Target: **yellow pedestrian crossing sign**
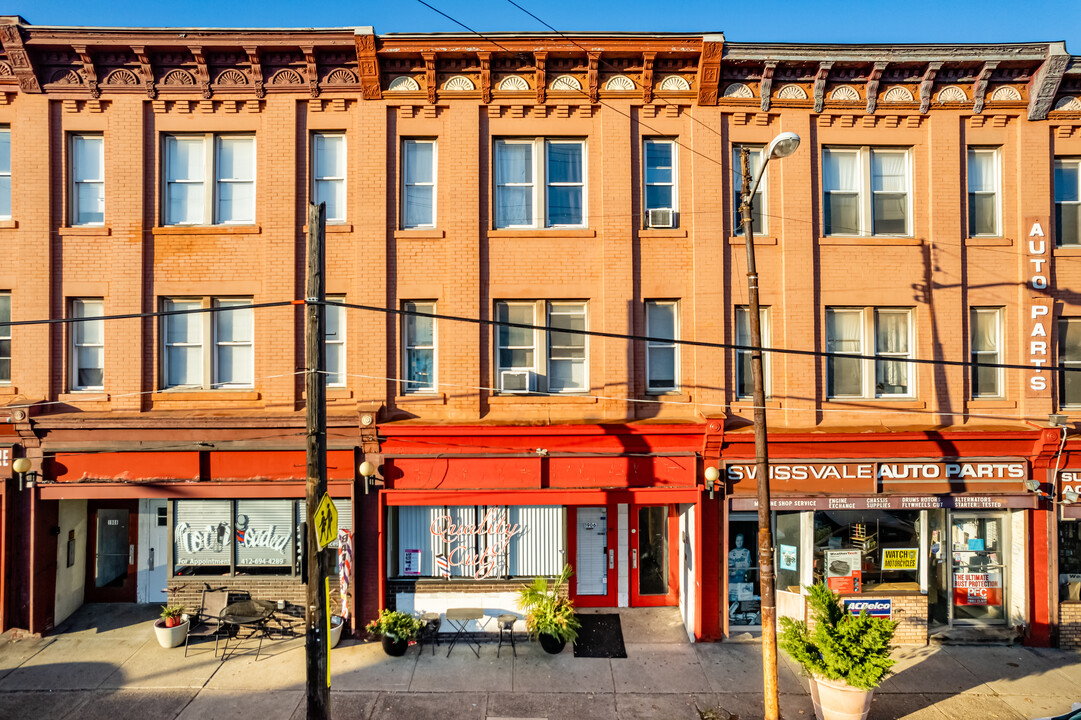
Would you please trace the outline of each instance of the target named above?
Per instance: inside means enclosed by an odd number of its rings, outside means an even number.
[[[324,494],[314,515],[315,530],[319,549],[323,551],[338,535],[338,511],[328,494]]]

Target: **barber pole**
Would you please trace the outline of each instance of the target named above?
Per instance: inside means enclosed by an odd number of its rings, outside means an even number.
[[[448,578],[450,577],[450,566],[449,559],[445,556],[441,555],[436,557],[437,570],[443,577]]]
[[[340,528],[338,536],[338,569],[342,607],[341,612],[342,619],[347,619],[349,615],[348,593],[352,575],[353,547],[353,536],[351,531]]]

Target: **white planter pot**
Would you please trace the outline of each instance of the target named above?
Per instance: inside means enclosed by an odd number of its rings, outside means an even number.
[[[817,720],[866,720],[870,709],[873,690],[866,690],[852,687],[842,681],[835,681],[819,677],[811,677],[810,682],[811,696]]]
[[[154,623],[155,634],[160,645],[165,648],[173,648],[182,645],[186,640],[189,628],[189,622],[185,621],[180,624],[173,627],[165,627],[163,620],[159,619]]]
[[[345,623],[341,617],[342,616],[334,615],[331,617],[330,640],[330,647],[332,648],[336,647],[340,640]]]

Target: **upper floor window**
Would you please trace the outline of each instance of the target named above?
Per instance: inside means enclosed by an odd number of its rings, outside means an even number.
[[[736,349],[736,393],[738,398],[753,398],[753,380],[751,366],[751,357],[752,351],[748,349]],[[749,308],[745,306],[736,307],[735,316],[736,329],[735,338],[736,344],[746,347],[751,347],[750,317]],[[769,308],[759,307],[760,325],[760,338],[763,348],[770,345]],[[770,375],[771,353],[762,353],[764,391],[766,397],[770,397],[771,391]]]
[[[743,177],[742,173],[741,146],[735,146],[733,152],[733,235],[743,234],[743,224],[740,206],[741,202]],[[766,214],[767,208],[767,179],[764,174],[752,199],[752,230],[754,234],[763,234],[767,232]],[[749,153],[748,159],[751,182],[761,167],[764,150],[762,147],[748,147]]]
[[[436,170],[436,144],[434,140],[408,139],[402,142],[402,228],[422,228],[435,226]]]
[[[647,393],[677,392],[680,388],[678,371],[679,361],[678,344],[674,341],[678,340],[678,302],[669,300],[663,301],[649,301],[645,302],[646,318],[646,334],[649,339],[646,343],[646,357]]]
[[[12,218],[11,181],[11,166],[10,127],[0,127],[0,219],[8,219]]]
[[[12,357],[11,350],[11,326],[6,323],[11,323],[11,292],[1,292],[0,297],[0,384],[9,384],[11,380],[11,361]]]
[[[69,381],[72,390],[98,390],[103,388],[104,362],[104,321],[100,319],[85,319],[80,321],[71,323],[69,336],[71,341],[70,354],[71,375]],[[71,300],[70,311],[72,319],[91,318],[99,318],[104,315],[102,298],[80,298]]]
[[[877,359],[854,358],[832,356],[827,357],[827,392],[830,397],[902,397],[911,395],[909,364],[902,360],[911,357],[910,310],[877,308],[826,308],[826,352],[859,355],[876,355]]]
[[[248,135],[171,135],[165,137],[165,225],[253,224],[255,217],[255,137]]]
[[[102,135],[81,135],[71,135],[71,185],[70,189],[71,205],[71,215],[70,222],[74,225],[102,225],[104,220],[104,144]]]
[[[676,163],[676,142],[670,139],[646,139],[644,143],[645,227],[652,228],[669,228],[678,226],[678,202]]]
[[[1055,160],[1055,173],[1054,178],[1056,223],[1058,242],[1059,246],[1074,246],[1081,245],[1081,158],[1060,158]]]
[[[319,132],[313,135],[312,157],[313,199],[314,204],[326,202],[326,223],[341,223],[346,221],[346,139],[344,134]]]
[[[346,299],[342,296],[327,296],[324,315],[325,321],[325,354],[326,382],[327,386],[341,387],[346,385],[346,308],[330,303],[343,303]]]
[[[496,303],[496,319],[500,322],[534,326],[538,310],[545,312],[550,333],[530,328],[501,325],[497,326],[496,371],[500,391],[506,393],[549,392],[553,393],[582,392],[588,389],[586,335],[567,331],[586,330],[586,303],[561,301],[501,301]]]
[[[178,312],[182,314],[162,316],[163,358],[164,387],[205,388],[253,387],[253,319],[250,299],[198,298],[164,299],[162,309],[166,312]],[[205,311],[211,308],[221,308],[212,312]]]
[[[436,331],[434,318],[411,314],[410,313],[436,314],[436,302],[405,301],[402,308],[406,313],[403,317],[403,343],[404,355],[403,360],[405,379],[403,386],[404,393],[433,393],[437,391],[436,376]]]
[[[861,147],[857,148],[828,147],[823,150],[824,226],[825,235],[910,235],[910,207],[911,183],[908,150],[902,149]]]
[[[495,228],[578,227],[585,227],[586,171],[585,142],[581,140],[539,139],[501,139],[495,141]]]
[[[1072,317],[1059,319],[1058,326],[1058,364],[1064,368],[1059,383],[1060,406],[1076,406],[1081,405],[1081,317]]]
[[[999,186],[998,151],[993,148],[969,148],[967,168],[968,176],[968,190],[969,236],[996,236],[1000,234],[999,225]]]
[[[993,366],[1002,363],[1002,339],[1003,335],[1001,326],[1002,308],[972,308],[970,316],[971,351],[971,381],[973,398],[997,397],[1001,396],[1002,380],[1002,368]]]

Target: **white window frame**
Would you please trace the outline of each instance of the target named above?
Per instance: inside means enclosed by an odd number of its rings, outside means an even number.
[[[69,204],[70,224],[74,226],[104,226],[104,138],[102,133],[74,133],[69,136],[69,155],[70,159],[69,174],[70,180],[68,188],[70,200]],[[97,164],[101,174],[96,177],[82,177],[86,168],[81,168],[78,160],[80,156],[79,145],[90,140],[97,140],[99,157]],[[101,199],[101,220],[96,220],[83,222],[79,219],[83,211],[82,202],[83,195],[82,188],[98,187],[98,194]]]
[[[1073,317],[1065,316],[1059,318],[1056,324],[1056,349],[1058,366],[1065,368],[1072,368],[1081,373],[1081,353],[1076,357],[1068,357],[1064,351],[1065,330],[1067,325],[1076,325],[1081,324],[1081,317]],[[1066,389],[1066,372],[1059,372],[1059,386],[1058,401],[1060,407],[1069,408],[1081,407],[1081,403],[1067,403],[1065,395]]]
[[[679,184],[678,143],[674,138],[655,137],[643,138],[642,161],[642,205],[645,211],[647,222],[645,226],[649,227],[648,219],[650,210],[657,209],[670,209],[672,213],[672,228],[679,227],[678,217],[679,207]],[[669,145],[671,156],[671,182],[661,182],[650,182],[650,168],[648,164],[648,149],[649,145]],[[667,187],[671,188],[671,206],[652,206],[648,200],[648,190],[650,186]]]
[[[733,336],[737,345],[750,346],[749,306],[737,306],[735,310]],[[743,359],[747,358],[748,370],[749,374],[749,360],[752,350],[737,349],[735,367],[735,394],[738,399],[752,399],[753,394],[740,394],[741,386],[746,385],[753,388],[753,381],[751,377],[743,377]],[[770,316],[770,307],[761,305],[759,309],[761,345],[769,348],[771,335]],[[771,372],[771,353],[762,352],[762,362],[764,393],[766,398],[770,398],[772,393]],[[746,336],[744,337],[740,329],[746,325]]]
[[[402,229],[412,229],[435,228],[437,223],[438,159],[438,145],[436,139],[424,138],[403,138],[401,145],[401,197],[400,208]],[[430,168],[431,182],[419,182],[409,177],[407,157],[410,148],[419,145],[430,145],[432,149],[431,156],[432,167]],[[431,187],[431,205],[429,222],[423,223],[410,224],[406,221],[410,217],[409,208],[409,187]]]
[[[168,226],[210,226],[217,225],[254,226],[257,203],[257,168],[258,164],[256,138],[254,133],[171,133],[163,135],[162,154],[162,224]],[[204,161],[202,178],[172,179],[169,158],[169,143],[181,139],[202,139]],[[220,144],[223,139],[250,139],[252,144],[252,156],[251,179],[220,177]],[[202,218],[191,222],[177,221],[171,222],[171,208],[169,198],[169,187],[180,184],[197,184],[201,186],[203,198]],[[250,205],[247,209],[249,217],[237,220],[223,221],[219,209],[222,184],[250,184],[252,188]]]
[[[541,331],[535,329],[530,331],[532,338],[531,345],[521,345],[501,344],[500,335],[501,326],[496,326],[494,330],[495,348],[495,387],[497,392],[502,392],[502,372],[528,372],[527,381],[528,392],[536,392],[537,370],[543,353],[538,342],[538,335]],[[507,301],[496,301],[494,317],[498,320],[502,320],[504,315],[509,316],[509,308],[514,307],[528,307],[530,311],[529,325],[536,325],[537,309],[537,301]],[[502,351],[528,350],[532,351],[533,361],[531,365],[501,365]],[[506,307],[508,311],[505,315],[501,311],[501,307]]]
[[[6,214],[0,209],[0,219],[12,219],[12,200],[11,183],[12,179],[11,164],[11,136],[10,127],[6,126],[0,126],[0,146],[6,146],[7,150],[6,155],[6,164],[0,163],[0,208],[2,208],[6,199],[7,210]],[[0,153],[0,157],[3,157],[3,153]]]
[[[971,307],[970,312],[969,336],[970,348],[970,359],[973,363],[982,362],[989,364],[1001,364],[1003,360],[1003,320],[1004,310],[1000,307]],[[994,349],[977,349],[975,331],[977,324],[976,320],[977,316],[989,316],[994,318],[995,325],[994,332]],[[995,376],[995,392],[976,394],[978,366],[974,364],[971,368],[970,375],[970,394],[972,399],[1002,398],[1003,394],[1003,371],[1002,367],[994,368]]]
[[[1054,196],[1056,219],[1056,231],[1057,245],[1061,247],[1081,247],[1081,158],[1073,157],[1056,157],[1054,162],[1055,176],[1062,169],[1068,167],[1074,171],[1078,178],[1078,197],[1073,200],[1062,199],[1060,184],[1055,181]],[[1060,206],[1067,206],[1074,207],[1078,216],[1077,229],[1077,235],[1072,238],[1063,238],[1063,231],[1058,220],[1061,211]]]
[[[401,328],[403,353],[402,358],[402,394],[435,394],[438,390],[438,324],[434,318],[430,319],[432,323],[432,341],[430,345],[417,343],[409,331],[410,315],[403,315]],[[430,383],[426,384],[414,383],[410,378],[410,370],[413,356],[416,351],[430,351],[432,355]],[[433,300],[418,300],[416,301],[403,301],[402,309],[411,312],[436,314],[437,302]]]
[[[822,168],[823,234],[827,236],[854,236],[909,237],[913,236],[913,190],[912,155],[911,148],[905,147],[877,146],[836,146],[826,145],[822,151]],[[886,233],[877,231],[874,225],[874,197],[877,192],[887,194],[887,191],[875,191],[873,187],[872,161],[874,154],[898,154],[904,156],[905,183],[905,231],[901,233]],[[828,205],[828,197],[831,192],[826,186],[826,172],[827,156],[833,154],[854,154],[857,158],[856,190],[858,214],[858,227],[853,231],[833,232],[826,225],[826,209]],[[834,192],[851,194],[851,191],[832,191]]]
[[[495,327],[494,336],[495,356],[494,360],[496,393],[503,393],[501,378],[503,372],[530,372],[529,393],[574,395],[588,392],[590,387],[589,380],[590,352],[588,336],[583,335],[584,354],[582,358],[561,357],[560,347],[552,345],[552,333],[536,329],[532,331],[532,345],[500,345],[499,326]],[[532,320],[526,324],[537,325],[536,318],[544,316],[546,325],[551,326],[553,314],[580,315],[584,318],[584,329],[589,330],[589,303],[583,300],[497,300],[495,304],[494,317],[498,320],[502,318],[501,306],[529,307]],[[583,369],[582,386],[560,389],[552,389],[552,364],[560,362],[580,362]],[[501,350],[530,349],[533,354],[533,364],[529,366],[504,366],[500,364]],[[545,375],[539,375],[539,368],[545,368]],[[580,309],[575,312],[569,312],[576,306]]]
[[[585,138],[538,137],[534,138],[498,138],[494,140],[492,176],[493,180],[493,228],[498,229],[579,228],[588,228],[588,207],[589,189],[588,146]],[[582,183],[548,182],[548,147],[559,144],[580,145],[582,158]],[[498,182],[498,148],[511,145],[530,145],[532,183],[516,183]],[[582,222],[575,224],[555,224],[551,222],[549,210],[549,191],[550,187],[580,187],[582,199]],[[529,187],[531,192],[532,222],[527,224],[500,223],[498,187]]]
[[[970,237],[997,237],[1001,235],[1002,222],[1001,217],[1002,210],[1001,193],[1001,155],[999,149],[994,147],[986,147],[972,146],[967,149],[966,172],[972,166],[974,157],[991,157],[991,172],[994,183],[992,190],[973,190],[972,185],[972,175],[970,171],[967,176],[968,188],[967,200],[968,210],[968,231]],[[988,232],[973,232],[973,227],[975,207],[972,201],[974,195],[992,196],[994,203],[994,227]]]
[[[681,330],[680,321],[679,300],[646,300],[645,305],[645,320],[646,336],[651,339],[646,341],[645,350],[645,378],[646,394],[652,394],[678,393],[681,387],[680,356],[680,346],[678,342]],[[651,371],[653,355],[662,352],[671,352],[673,356],[673,384],[669,386],[661,385],[651,386]],[[652,339],[657,337],[655,328],[650,326],[650,306],[671,308],[674,337],[668,340]]]
[[[13,359],[11,349],[12,340],[11,325],[0,325],[0,349],[5,341],[9,347],[6,356],[0,351],[0,386],[10,385],[12,376],[11,367]],[[11,322],[12,316],[12,296],[10,291],[0,292],[0,322]],[[2,371],[2,363],[7,360],[8,370],[6,377]]]
[[[200,330],[198,341],[182,343],[168,343],[168,324],[175,315],[164,315],[160,326],[161,368],[161,386],[163,390],[209,390],[246,389],[254,387],[254,339],[255,331],[253,310],[249,307],[251,315],[251,338],[235,341],[219,340],[217,319],[221,311],[211,311],[212,308],[221,307],[227,303],[237,303],[241,306],[253,304],[251,297],[168,297],[162,299],[161,309],[166,312],[176,309],[177,304],[198,304],[201,309],[199,326]],[[170,347],[199,347],[201,363],[198,382],[187,384],[169,385],[169,351]],[[221,378],[217,352],[224,347],[251,347],[251,361],[247,375],[252,378],[251,382],[237,382]]]
[[[70,343],[69,348],[70,363],[69,386],[72,391],[104,390],[104,320],[87,320],[71,323],[69,334]],[[102,361],[100,369],[102,373],[102,383],[94,385],[79,383],[80,370],[84,367],[80,364],[81,352],[83,348],[98,349],[101,354]],[[87,318],[104,316],[104,302],[102,298],[72,298],[69,306],[71,318]],[[99,343],[86,342],[83,330],[91,324],[98,325],[102,339]],[[95,308],[97,312],[87,313]]]
[[[823,325],[823,331],[826,335],[824,345],[827,351],[864,356],[895,357],[902,359],[914,357],[914,314],[911,308],[895,307],[837,307],[826,307],[826,319]],[[827,397],[832,400],[861,399],[911,399],[915,397],[917,379],[914,363],[904,363],[907,375],[907,393],[879,393],[876,387],[880,361],[870,358],[859,360],[861,393],[857,395],[842,395],[831,392],[831,367],[832,357],[827,357],[825,367]],[[879,315],[897,314],[906,316],[907,350],[903,353],[879,352],[876,343],[876,329]],[[829,315],[833,313],[858,313],[860,323],[858,336],[859,348],[852,351],[834,351],[829,336]],[[868,352],[868,347],[874,351]]]
[[[335,336],[330,333],[329,323],[325,323],[325,354],[327,370],[326,387],[343,387],[347,385],[347,347],[346,343],[347,333],[346,327],[347,317],[346,309],[340,305],[329,305],[325,306],[325,318],[334,312],[338,317],[338,332]],[[339,356],[340,379],[336,380],[329,370],[329,359],[332,353]],[[345,303],[345,296],[334,295],[325,297],[328,303]]]
[[[563,394],[583,393],[589,391],[589,349],[588,336],[576,336],[582,338],[583,357],[579,359],[562,357],[561,349],[565,347],[569,348],[574,346],[557,346],[553,344],[553,331],[548,331],[546,342],[548,392]],[[580,362],[583,369],[583,379],[581,387],[571,387],[552,390],[552,364],[560,362]],[[553,326],[553,315],[582,316],[584,329],[588,331],[588,310],[587,303],[583,301],[569,301],[560,300],[547,302],[546,312],[547,326]],[[580,311],[569,311],[576,306],[580,307]]]
[[[325,221],[329,224],[341,224],[346,222],[348,201],[347,166],[348,153],[346,133],[339,131],[319,131],[312,133],[311,148],[311,186],[310,191],[313,203],[317,205],[321,202],[325,201],[326,195],[319,190],[321,183],[329,184],[341,201],[338,213],[334,215],[328,210]],[[338,164],[342,171],[342,175],[332,175],[324,174],[319,162],[319,153],[317,149],[320,141],[327,138],[340,139]]]
[[[740,208],[742,197],[742,180],[741,149],[746,146],[749,151],[749,169],[753,178],[756,167],[760,167],[763,159],[765,148],[759,145],[743,144],[735,144],[732,151],[733,165],[732,179],[733,185],[733,236],[743,235],[743,228]],[[757,189],[752,200],[752,226],[754,235],[765,235],[769,233],[768,212],[768,177],[769,171],[767,165]],[[756,215],[759,221],[758,227],[753,224]]]

